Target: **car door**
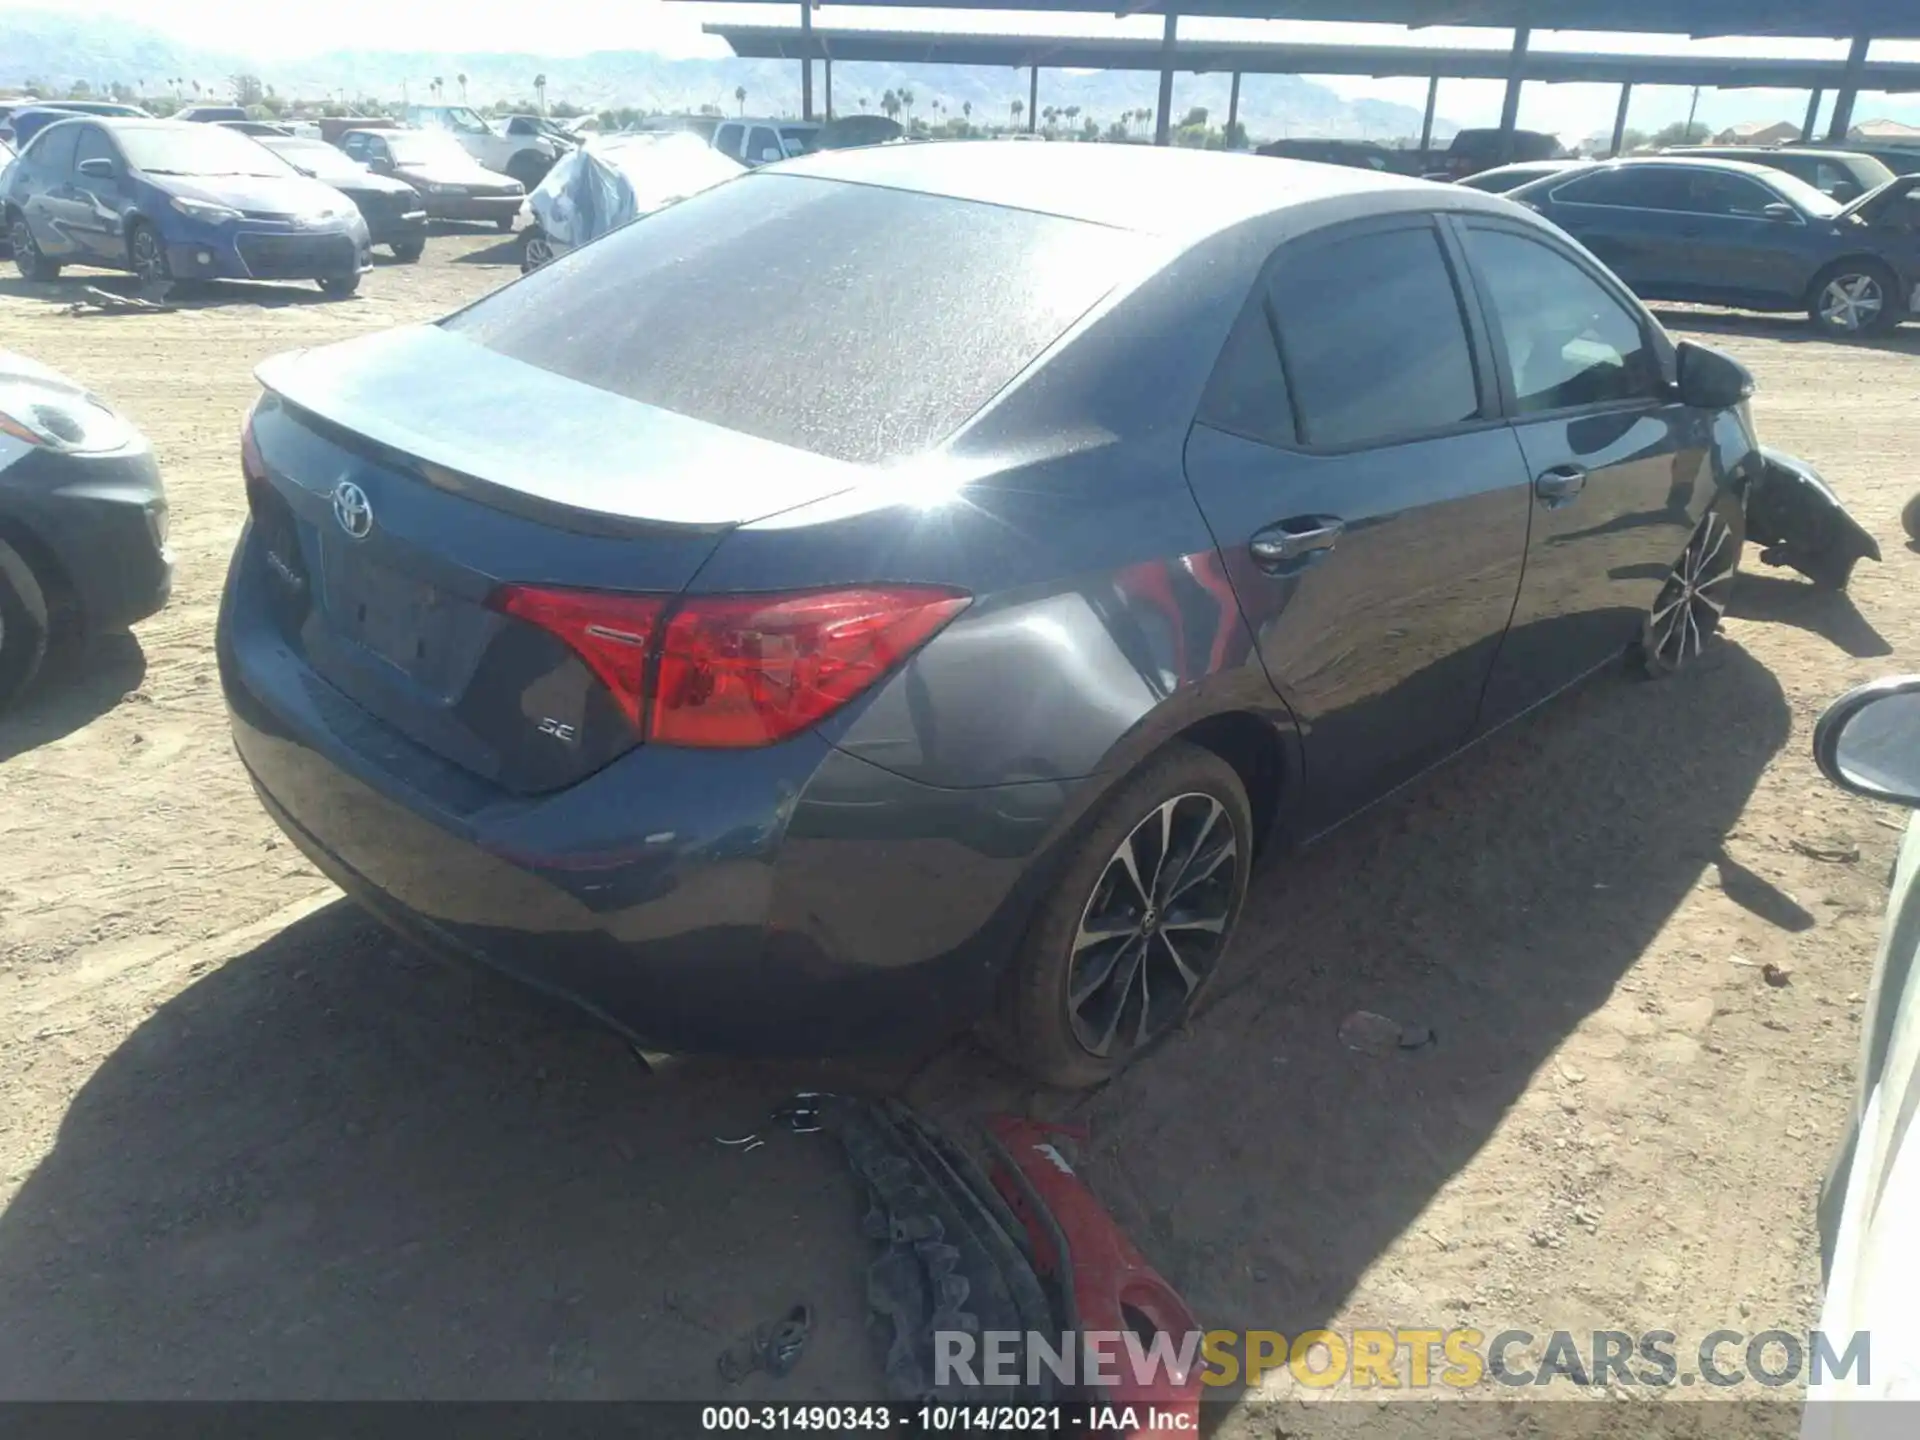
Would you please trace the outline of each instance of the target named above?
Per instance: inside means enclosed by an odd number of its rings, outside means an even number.
[[[1550,189],[1546,206],[1539,207],[1638,294],[1654,299],[1697,299],[1693,286],[1694,268],[1685,252],[1685,178],[1673,166],[1631,165],[1601,168],[1569,179]]]
[[[1708,463],[1712,416],[1680,404],[1671,391],[1650,318],[1584,257],[1533,227],[1477,216],[1457,221],[1493,341],[1499,387],[1534,486],[1524,578],[1480,714],[1483,726],[1508,719],[1621,653],[1632,639],[1715,489]]]
[[[350,157],[363,163],[367,160],[369,136],[364,132],[354,132],[343,137],[340,148]]]
[[[23,173],[12,193],[41,252],[50,260],[72,263],[84,255],[75,227],[77,204],[72,184],[78,125],[58,124],[47,127],[32,139],[17,162]]]
[[[127,166],[105,131],[97,125],[80,126],[75,148],[74,173],[71,180],[75,237],[81,249],[100,263],[123,267],[128,261],[123,217],[129,204]]]
[[[1800,304],[1816,267],[1807,218],[1779,192],[1757,178],[1735,172],[1695,167],[1681,171],[1685,178],[1682,258],[1689,284],[1703,299],[1770,304],[1784,300]]]
[[[1326,230],[1289,243],[1274,254],[1218,362],[1185,455],[1189,482],[1218,545],[1270,680],[1304,726],[1306,775],[1297,818],[1308,831],[1324,827],[1440,758],[1466,738],[1517,592],[1526,544],[1528,478],[1515,437],[1499,417],[1482,320],[1462,300],[1457,253],[1432,216],[1419,213]]]

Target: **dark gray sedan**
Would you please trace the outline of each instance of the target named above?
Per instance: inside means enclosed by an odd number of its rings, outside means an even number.
[[[1722,305],[1765,311],[1806,311],[1819,328],[1842,336],[1885,330],[1912,313],[1920,280],[1920,241],[1901,210],[1886,211],[1876,191],[1844,206],[1783,171],[1735,161],[1675,158],[1605,161],[1567,176],[1544,178],[1508,192],[1580,241],[1643,298]]]
[[[243,450],[252,520],[232,561],[217,643],[238,751],[271,815],[319,866],[388,922],[432,946],[494,962],[659,1048],[815,1052],[918,1045],[978,1018],[1033,1074],[1064,1085],[1098,1082],[1178,1023],[1222,963],[1259,846],[1311,837],[1630,649],[1651,675],[1683,670],[1713,637],[1743,547],[1745,494],[1760,472],[1739,365],[1668,337],[1620,283],[1540,217],[1496,197],[1343,167],[1146,147],[953,144],[820,153],[713,188],[583,247],[448,318],[268,361]]]

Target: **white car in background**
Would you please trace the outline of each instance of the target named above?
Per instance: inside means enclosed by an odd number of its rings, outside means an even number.
[[[1910,819],[1895,865],[1881,948],[1866,1001],[1854,1110],[1820,1198],[1819,1213],[1827,1292],[1818,1329],[1830,1350],[1828,1375],[1811,1372],[1801,1440],[1889,1440],[1914,1434],[1913,1406],[1860,1405],[1859,1400],[1920,1400],[1920,1140],[1913,1125],[1920,1108],[1920,825],[1919,816]],[[1830,781],[1854,793],[1920,810],[1920,675],[1874,682],[1849,692],[1827,709],[1814,730],[1815,759]],[[1856,1335],[1867,1337],[1853,1364],[1831,1365],[1834,1356],[1844,1360]]]
[[[485,168],[510,176],[531,192],[571,145],[556,128],[534,116],[513,116],[499,122],[489,122],[469,105],[408,105],[403,118],[417,127],[444,131],[454,136],[468,153]]]
[[[529,196],[522,213],[533,222],[523,231],[522,272],[528,272],[617,227],[745,172],[743,164],[716,152],[693,133],[669,132],[620,134],[594,139],[561,159]]]

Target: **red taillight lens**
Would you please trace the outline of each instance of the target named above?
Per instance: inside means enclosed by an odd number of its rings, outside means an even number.
[[[663,597],[510,585],[494,593],[489,603],[496,609],[526,621],[554,635],[575,651],[609,690],[619,708],[637,732],[640,727],[645,698],[645,668],[667,600]]]
[[[650,737],[663,743],[714,748],[752,747],[779,741],[816,724],[869,688],[969,604],[967,596],[932,587],[882,586],[803,594],[689,599],[670,619],[663,644]]]

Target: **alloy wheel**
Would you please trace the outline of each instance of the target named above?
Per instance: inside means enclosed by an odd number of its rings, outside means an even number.
[[[1191,791],[1166,800],[1135,825],[1108,860],[1082,912],[1067,968],[1067,1005],[1075,1039],[1092,1055],[1110,1058],[1139,1048],[1178,1021],[1224,948],[1238,889],[1238,868],[1243,862],[1232,821],[1217,798]]]
[[[1727,585],[1736,571],[1740,548],[1726,519],[1710,510],[1696,531],[1657,598],[1649,618],[1647,643],[1661,664],[1674,670],[1699,654],[1725,612]]]
[[[525,260],[528,270],[539,268],[550,262],[554,256],[550,244],[542,235],[536,234],[529,237],[525,247]]]
[[[168,279],[165,257],[153,232],[146,229],[139,229],[133,237],[132,253],[133,265],[136,276],[145,283],[158,283]]]
[[[1821,292],[1819,311],[1824,322],[1838,330],[1856,332],[1871,328],[1884,309],[1885,299],[1879,281],[1870,274],[1839,274],[1828,282]]]

